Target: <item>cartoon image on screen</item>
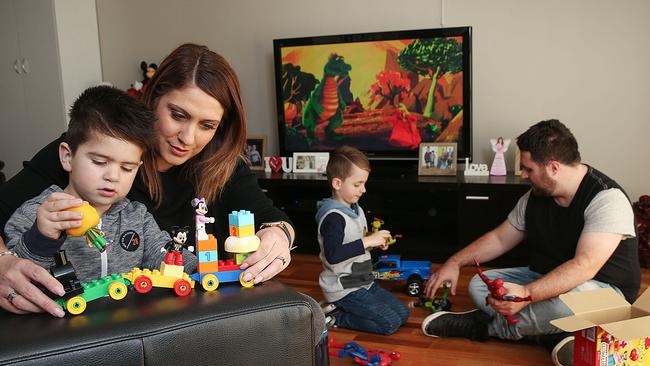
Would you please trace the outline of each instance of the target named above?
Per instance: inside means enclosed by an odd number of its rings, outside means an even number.
[[[282,61],[278,89],[281,94],[283,132],[281,138],[284,151],[328,151],[346,143],[367,152],[387,152],[414,151],[415,158],[420,142],[440,142],[457,143],[460,150],[467,141],[468,128],[464,128],[465,116],[464,110],[469,98],[469,93],[464,93],[464,72],[468,67],[467,48],[463,48],[463,36],[440,36],[438,37],[344,42],[275,47]]]

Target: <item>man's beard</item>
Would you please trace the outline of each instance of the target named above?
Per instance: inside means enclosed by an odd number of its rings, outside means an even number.
[[[557,183],[550,178],[545,171],[544,174],[540,179],[540,184],[541,185],[537,186],[531,183],[533,193],[538,196],[542,196],[551,197],[556,187]]]

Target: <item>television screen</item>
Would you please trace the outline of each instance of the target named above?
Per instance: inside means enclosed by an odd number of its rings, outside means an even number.
[[[274,55],[280,151],[283,156],[300,151],[329,151],[341,145],[353,145],[372,157],[385,158],[417,159],[418,147],[421,142],[456,142],[458,146],[458,159],[471,158],[471,27],[449,28],[371,33],[285,39],[274,40]]]

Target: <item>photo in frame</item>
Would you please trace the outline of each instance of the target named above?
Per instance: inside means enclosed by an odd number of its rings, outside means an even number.
[[[421,143],[419,146],[418,175],[448,175],[453,176],[457,174],[457,143]]]
[[[266,137],[262,136],[263,137],[247,137],[244,154],[247,160],[247,162],[251,170],[264,170],[264,157],[266,154]]]
[[[294,152],[293,155],[293,173],[325,173],[327,165],[329,158],[329,152]]]

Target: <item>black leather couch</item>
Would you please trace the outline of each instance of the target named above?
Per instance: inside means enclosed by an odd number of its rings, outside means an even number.
[[[7,365],[271,365],[316,365],[315,348],[324,330],[324,316],[318,304],[312,299],[276,281],[270,281],[249,289],[230,284],[221,285],[214,293],[196,289],[187,297],[176,297],[171,290],[157,288],[146,294],[140,294],[132,291],[121,301],[104,298],[88,303],[85,313],[58,319],[43,313],[19,316],[0,311],[0,365]]]

